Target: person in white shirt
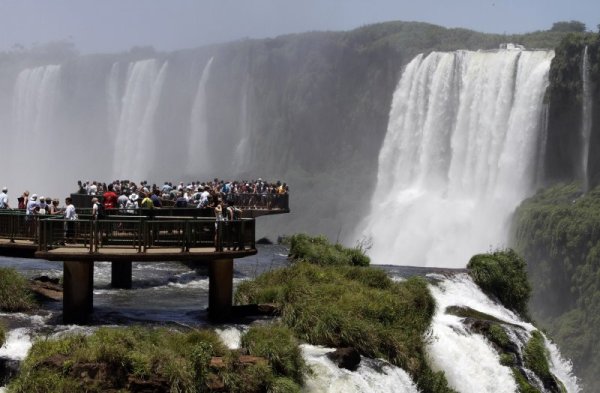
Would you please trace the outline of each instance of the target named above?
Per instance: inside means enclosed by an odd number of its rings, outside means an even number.
[[[2,192],[0,192],[0,209],[9,209],[9,200],[7,195],[8,189],[7,191],[7,187],[3,187],[2,190]]]
[[[67,243],[74,243],[75,227],[75,222],[74,222],[77,218],[76,210],[74,205],[72,204],[72,200],[69,196],[65,200],[66,207],[65,212],[65,239]]]

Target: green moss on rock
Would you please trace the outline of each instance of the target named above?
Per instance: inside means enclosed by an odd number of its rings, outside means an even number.
[[[467,266],[470,275],[476,284],[481,288],[483,292],[498,299],[504,306],[518,313],[527,318],[528,312],[527,306],[531,292],[531,288],[527,276],[526,263],[515,251],[511,249],[485,254],[479,254],[472,257]]]

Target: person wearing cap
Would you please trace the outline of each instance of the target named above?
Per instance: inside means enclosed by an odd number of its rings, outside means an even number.
[[[9,209],[9,200],[7,194],[8,190],[7,187],[3,187],[2,190],[2,192],[0,192],[0,209]]]
[[[38,214],[46,214],[48,206],[46,202],[46,198],[43,196],[42,195],[39,199],[39,207]]]
[[[27,204],[26,211],[26,215],[29,216],[35,215],[38,208],[39,210],[40,205],[39,203],[37,194],[32,194]]]
[[[139,197],[137,193],[132,193],[129,197],[129,198],[126,204],[127,213],[130,214],[135,214],[137,209],[139,208],[138,201]]]

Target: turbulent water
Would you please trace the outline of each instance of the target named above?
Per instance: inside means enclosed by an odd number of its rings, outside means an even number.
[[[46,303],[40,311],[33,313],[0,313],[0,318],[9,328],[6,344],[0,348],[0,359],[23,360],[36,337],[59,336],[66,334],[91,332],[101,325],[109,326],[139,324],[181,327],[208,327],[205,310],[208,302],[208,279],[203,273],[190,270],[179,263],[133,263],[133,290],[110,289],[110,264],[96,262],[94,274],[94,324],[90,326],[62,325],[60,321],[61,303]],[[401,280],[413,275],[428,275],[431,281],[430,288],[439,306],[432,322],[427,352],[433,368],[444,371],[450,385],[459,392],[514,392],[516,386],[509,369],[501,365],[498,354],[483,336],[473,333],[466,328],[461,318],[446,314],[446,308],[450,306],[467,306],[502,320],[512,341],[521,348],[527,341],[535,328],[484,295],[466,274],[458,273],[440,275],[436,269],[384,266],[391,278]],[[335,349],[303,344],[301,348],[304,358],[314,372],[306,378],[304,391],[319,393],[365,392],[384,393],[414,393],[418,391],[415,383],[405,371],[381,359],[362,358],[359,368],[353,372],[339,368],[325,355]],[[277,246],[260,246],[258,256],[235,260],[234,285],[265,271],[287,265],[287,249]],[[0,257],[0,265],[15,268],[29,278],[42,274],[58,277],[62,274],[62,263]],[[569,393],[580,392],[577,380],[572,376],[570,363],[563,359],[555,345],[546,340],[552,373],[564,384]],[[241,335],[248,329],[248,325],[219,325],[214,327],[228,348],[239,348]],[[536,377],[526,369],[533,382]]]
[[[581,158],[583,187],[583,191],[587,192],[589,187],[588,170],[588,166],[590,145],[590,141],[592,126],[592,89],[590,79],[590,68],[588,51],[588,47],[586,46],[583,53],[582,70],[582,91],[583,95],[582,110],[582,120],[581,131],[582,143],[581,152],[582,150]]]
[[[370,215],[366,218],[361,236],[366,236],[372,240],[371,256],[376,263],[464,267],[471,255],[504,245],[507,239],[507,226],[509,217],[516,205],[531,193],[535,183],[540,143],[544,143],[541,129],[543,114],[543,98],[548,82],[548,71],[554,53],[550,51],[525,51],[504,50],[489,52],[474,52],[432,53],[427,56],[419,55],[406,66],[393,97],[387,133],[380,153],[377,186],[372,198]]]

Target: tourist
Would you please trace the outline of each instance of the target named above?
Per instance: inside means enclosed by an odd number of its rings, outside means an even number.
[[[7,195],[8,190],[7,187],[3,187],[2,190],[2,192],[0,192],[0,209],[9,209],[9,199]]]
[[[221,200],[218,200],[214,210],[215,212],[215,237],[214,241],[215,245],[215,251],[222,251],[222,245],[218,244],[222,241],[220,234],[222,227],[224,219],[223,210],[223,205]]]
[[[112,209],[116,208],[117,204],[117,198],[118,200],[117,194],[113,191],[114,187],[112,183],[107,186],[107,190],[103,195],[103,202],[104,208],[108,209]]]
[[[126,205],[127,213],[128,214],[132,214],[132,215],[136,213],[139,207],[138,202],[139,197],[137,193],[132,193],[129,197],[129,199]]]
[[[20,199],[19,202],[18,208],[23,210],[27,208],[27,205],[29,201],[29,191],[25,190],[27,191],[24,191],[21,198],[22,198],[22,202]]]
[[[65,200],[66,207],[64,213],[65,221],[65,243],[74,243],[75,227],[75,220],[77,220],[77,215],[75,207],[72,203],[72,199],[68,196]]]
[[[31,197],[27,203],[26,208],[26,214],[27,216],[31,216],[35,214],[39,208],[40,207],[39,203],[37,199],[37,194],[32,194]]]
[[[62,213],[61,212],[59,208],[59,200],[55,198],[56,199],[52,199],[51,203],[49,205],[49,209],[48,207],[49,213],[50,215],[54,215]]]
[[[47,212],[47,208],[48,206],[46,202],[46,198],[43,196],[42,195],[39,199],[39,209],[37,209],[37,213],[43,215],[45,215]]]

